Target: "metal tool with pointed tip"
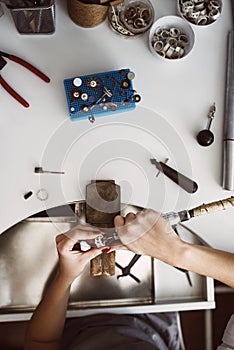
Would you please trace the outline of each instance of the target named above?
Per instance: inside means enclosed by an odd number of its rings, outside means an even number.
[[[198,187],[197,183],[184,175],[180,173],[166,164],[162,162],[159,162],[155,159],[150,159],[151,163],[156,166],[157,169],[163,173],[168,177],[174,182],[186,191],[190,193],[194,193],[197,191]]]
[[[41,167],[35,167],[34,169],[34,173],[41,174],[45,173],[56,174],[65,174],[64,172],[56,171],[51,171],[43,170],[43,168]]]

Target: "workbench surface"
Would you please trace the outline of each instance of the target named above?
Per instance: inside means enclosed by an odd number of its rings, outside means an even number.
[[[5,9],[6,14],[0,18],[1,50],[17,55],[33,64],[51,78],[51,83],[47,84],[28,71],[13,62],[9,62],[2,72],[3,77],[31,104],[27,110],[18,103],[2,88],[0,92],[1,134],[0,142],[1,146],[0,159],[1,168],[0,227],[1,232],[34,213],[66,203],[85,199],[85,187],[92,179],[114,179],[121,187],[122,202],[153,208],[162,212],[174,211],[192,208],[203,203],[225,198],[231,196],[233,192],[222,190],[222,166],[223,124],[225,96],[227,33],[232,28],[231,1],[224,0],[222,15],[214,24],[206,27],[192,26],[195,33],[195,44],[188,56],[181,60],[169,62],[153,56],[149,49],[148,40],[148,33],[137,39],[125,39],[112,31],[106,21],[92,29],[81,28],[72,22],[68,15],[65,1],[56,1],[56,32],[51,35],[20,35],[17,31],[9,12]],[[130,68],[135,74],[134,87],[143,98],[134,111],[97,118],[93,124],[86,120],[74,122],[70,120],[63,83],[64,79],[77,76],[121,69]],[[189,221],[186,225],[193,229],[212,246],[234,252],[233,234],[234,230],[233,209],[197,218]],[[198,191],[191,196],[161,174],[155,178],[156,170],[149,160],[153,157],[161,161],[169,158],[168,164],[195,180],[199,185]],[[215,136],[215,142],[209,147],[201,147],[196,140],[196,134],[206,126],[209,108],[215,101],[217,110],[211,128]],[[177,13],[175,0],[153,0],[156,18]],[[35,166],[41,166],[45,169],[65,171],[65,175],[34,174]],[[45,201],[37,200],[36,193],[41,188],[46,189],[50,197]],[[31,190],[34,194],[26,201],[23,196]]]

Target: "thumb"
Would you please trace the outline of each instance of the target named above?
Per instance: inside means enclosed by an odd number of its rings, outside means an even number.
[[[119,215],[114,218],[114,223],[116,231],[120,239],[123,235],[124,228],[125,222],[125,221],[124,217],[123,217]]]

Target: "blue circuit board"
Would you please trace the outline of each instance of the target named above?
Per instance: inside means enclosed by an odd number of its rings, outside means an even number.
[[[129,68],[119,70],[80,76],[64,80],[64,84],[68,107],[71,120],[89,119],[92,123],[96,117],[125,111],[135,109],[136,103],[140,101],[140,97],[133,88],[132,80],[134,79],[135,75]]]

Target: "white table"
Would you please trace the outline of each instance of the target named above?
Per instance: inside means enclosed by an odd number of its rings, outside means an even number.
[[[74,24],[67,15],[66,1],[56,1],[56,32],[52,35],[19,35],[8,12],[0,19],[1,41],[1,50],[20,56],[35,65],[52,79],[48,85],[20,66],[11,62],[1,71],[4,78],[24,97],[30,102],[30,108],[26,109],[16,102],[1,88],[0,95],[1,127],[1,149],[0,162],[1,166],[0,233],[32,214],[51,207],[85,198],[85,186],[93,179],[115,179],[122,187],[122,202],[128,202],[146,207],[151,207],[163,212],[186,209],[208,202],[228,197],[234,193],[222,189],[221,183],[223,122],[225,89],[227,33],[232,27],[230,1],[224,0],[222,16],[215,24],[203,28],[193,27],[196,36],[194,48],[186,58],[175,62],[162,61],[153,56],[148,47],[148,34],[136,39],[124,39],[113,32],[105,21],[96,28],[84,29]],[[135,72],[134,87],[143,98],[135,111],[98,118],[93,125],[86,120],[75,122],[70,121],[62,79],[88,74],[120,69],[130,68]],[[194,229],[214,247],[234,252],[234,245],[232,237],[234,230],[233,209],[202,217],[189,221],[188,226]],[[188,194],[162,175],[155,179],[156,170],[150,163],[148,159],[153,156],[162,161],[169,156],[169,164],[198,182],[199,190],[193,195]],[[203,148],[197,142],[195,136],[207,124],[207,112],[214,101],[217,109],[212,126],[216,141],[209,147]],[[176,15],[176,0],[154,0],[156,19],[164,15]],[[34,175],[34,166],[43,166],[44,169],[65,171],[65,175]],[[40,202],[35,194],[39,188],[45,188],[49,194],[48,201]],[[35,195],[25,201],[23,195],[31,189]]]

